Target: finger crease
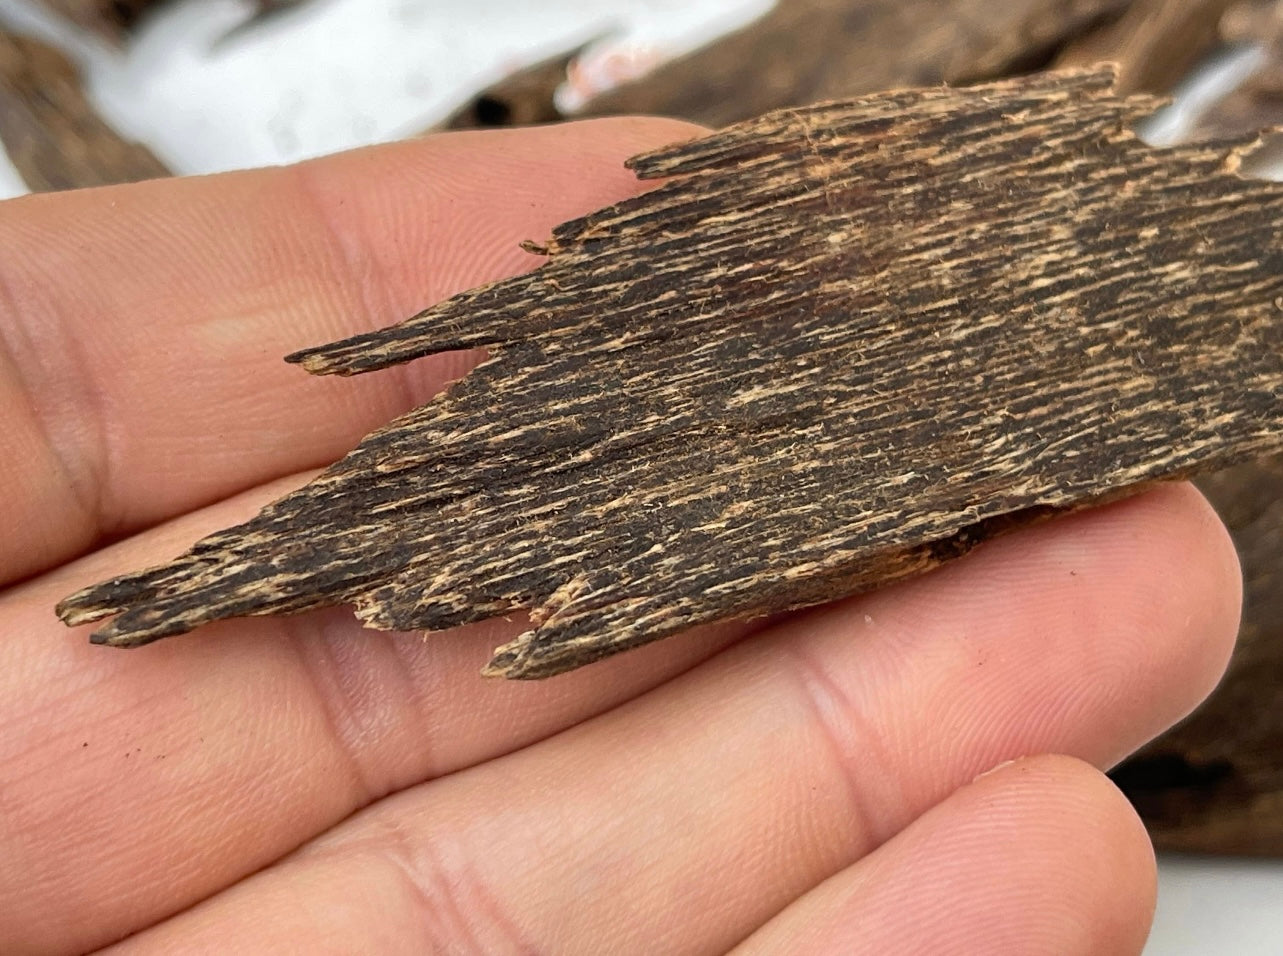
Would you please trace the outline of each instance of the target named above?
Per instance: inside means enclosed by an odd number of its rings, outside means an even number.
[[[396,819],[382,820],[389,862],[396,868],[405,886],[408,898],[417,911],[417,920],[423,929],[427,952],[456,952],[537,954],[539,949],[523,936],[516,924],[504,911],[484,881],[469,863],[467,852],[446,852],[440,840],[416,841]]]
[[[864,856],[890,837],[899,828],[874,808],[893,804],[895,798],[881,799],[880,794],[888,784],[896,780],[894,761],[867,719],[862,718],[859,708],[825,666],[794,641],[779,644],[794,659],[802,699],[811,715],[814,728],[844,784],[856,834],[856,842],[852,848],[854,860]]]
[[[300,163],[288,168],[292,170],[298,195],[306,205],[330,248],[329,261],[336,265],[345,288],[356,289],[363,313],[360,318],[362,328],[375,328],[404,317],[393,314],[387,291],[388,283],[377,257],[367,252],[373,246],[361,235],[353,235],[336,221],[330,205],[317,183],[311,163]],[[399,409],[415,408],[420,402],[415,400],[412,385],[403,365],[384,371],[384,376],[395,382]],[[361,329],[351,329],[343,335],[354,334]]]
[[[76,337],[69,334],[62,316],[54,312],[49,318],[54,331],[53,342],[37,343],[31,332],[31,321],[25,320],[8,270],[0,267],[0,312],[12,316],[12,322],[0,322],[0,355],[11,368],[28,410],[52,459],[65,479],[65,486],[94,534],[103,532],[108,505],[111,448],[104,404],[91,368]],[[57,395],[74,392],[70,421],[58,421],[58,416],[41,397],[45,391]],[[56,387],[40,389],[31,374],[46,369],[62,360],[64,374],[51,376]]]
[[[328,736],[347,769],[354,795],[354,809],[367,806],[374,800],[376,791],[360,758],[358,748],[344,728],[353,726],[356,721],[350,704],[327,666],[316,658],[311,650],[316,636],[310,629],[305,631],[300,622],[307,620],[315,624],[315,614],[297,618],[287,617],[279,619],[291,648],[299,663],[299,669],[304,676]]]

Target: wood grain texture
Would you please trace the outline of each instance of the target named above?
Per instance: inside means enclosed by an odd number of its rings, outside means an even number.
[[[649,193],[560,226],[543,249],[549,259],[535,272],[459,295],[399,325],[291,356],[313,373],[365,373],[440,351],[485,346],[491,357],[440,397],[375,433],[322,476],[244,525],[212,536],[170,564],[87,588],[58,606],[69,625],[118,616],[95,634],[96,642],[131,647],[221,618],[350,603],[370,627],[438,630],[528,607],[535,627],[498,651],[488,673],[543,678],[707,621],[805,606],[926,570],[1002,530],[1180,475],[1283,449],[1283,186],[1247,181],[1234,174],[1243,148],[1221,145],[1154,151],[1129,130],[1154,103],[1114,96],[1108,72],[1051,74],[962,91],[936,87],[783,111],[630,161],[642,178],[671,180]]]
[[[64,54],[40,42],[0,31],[0,142],[30,190],[43,191],[112,184],[168,176],[171,172],[150,150],[121,136],[100,118],[86,99],[77,69]]]
[[[896,88],[992,79],[1042,64],[1065,42],[1128,10],[1133,0],[878,0],[781,0],[767,16],[691,55],[660,68],[643,79],[593,100],[586,112],[591,115],[647,113],[681,117],[717,127],[775,109]]]

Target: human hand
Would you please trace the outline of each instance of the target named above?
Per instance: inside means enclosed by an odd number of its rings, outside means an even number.
[[[491,682],[477,676],[491,649],[523,628],[506,620],[427,638],[361,631],[348,611],[226,622],[133,652],[92,647],[53,618],[55,601],[93,581],[170,558],[201,535],[242,520],[463,371],[471,358],[447,355],[353,380],[313,379],[279,361],[288,352],[401,318],[444,296],[531,266],[516,242],[642,188],[621,165],[625,156],[690,135],[689,127],[659,121],[615,120],[528,131],[457,135],[357,152],[291,168],[23,199],[0,206],[0,525],[0,939],[5,953],[84,951],[134,933],[121,952],[651,952],[948,953],[1138,953],[1148,928],[1154,893],[1153,859],[1140,824],[1100,771],[1175,721],[1211,690],[1231,647],[1240,596],[1235,556],[1220,523],[1193,489],[1177,485],[998,539],[916,581],[781,619],[704,628],[542,684]]]

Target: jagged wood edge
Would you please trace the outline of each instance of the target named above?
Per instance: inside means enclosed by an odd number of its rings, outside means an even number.
[[[323,477],[240,528],[212,536],[171,565],[105,583],[72,596],[59,607],[65,621],[78,624],[125,612],[100,632],[99,641],[127,645],[181,632],[213,619],[241,614],[289,612],[328,603],[355,603],[363,620],[375,626],[444,628],[521,607],[534,607],[535,629],[499,651],[489,671],[519,677],[546,676],[704,621],[806,605],[924,570],[1011,525],[1116,495],[1139,483],[1178,476],[1274,450],[1283,442],[1279,325],[1274,313],[1283,285],[1274,232],[1283,217],[1283,188],[1241,180],[1233,172],[1242,148],[1202,146],[1159,152],[1143,148],[1128,131],[1131,122],[1154,106],[1150,100],[1121,101],[1111,95],[1109,73],[1074,73],[996,84],[963,94],[944,89],[891,94],[773,114],[702,140],[639,157],[629,164],[644,178],[677,177],[654,192],[558,227],[546,249],[551,260],[533,273],[460,295],[396,327],[293,356],[312,371],[351,374],[454,348],[488,346],[492,357],[446,395],[377,432]],[[1142,230],[1139,222],[1116,226],[1153,258],[1187,234],[1189,216],[1210,245],[1269,239],[1269,264],[1210,258],[1204,263],[1168,262],[1165,276],[1113,265],[1117,247],[1080,265],[1079,279],[1028,277],[1049,304],[1077,281],[1094,288],[1098,276],[1131,304],[1170,300],[1200,314],[1152,322],[1152,316],[1124,314],[1138,324],[1138,359],[1152,358],[1142,347],[1184,349],[1188,343],[1158,341],[1177,333],[1230,337],[1207,345],[1188,342],[1194,361],[1217,363],[1215,381],[1184,381],[1184,403],[1135,410],[1139,438],[1128,466],[1092,458],[1104,453],[1090,444],[1111,426],[1107,417],[1156,384],[1113,354],[1108,393],[1085,391],[1080,377],[1100,374],[1089,365],[1064,380],[1065,351],[1026,382],[1018,377],[1015,352],[999,370],[1026,391],[1004,413],[1045,416],[1063,472],[1050,477],[1029,473],[1012,487],[1002,469],[1033,469],[1041,462],[997,456],[997,462],[961,460],[981,473],[964,473],[956,480],[999,489],[987,499],[943,501],[950,477],[940,472],[925,501],[914,474],[886,474],[906,487],[862,537],[829,526],[805,541],[806,561],[769,552],[774,538],[725,548],[720,561],[699,565],[700,553],[664,552],[664,541],[718,534],[689,526],[665,529],[650,551],[627,553],[630,516],[611,513],[611,501],[590,503],[608,527],[596,544],[626,556],[591,567],[592,552],[556,558],[542,577],[522,564],[542,547],[537,529],[512,527],[514,516],[540,526],[575,529],[591,542],[593,532],[556,513],[575,504],[572,484],[626,474],[631,450],[645,466],[679,468],[667,493],[717,499],[723,526],[733,526],[746,507],[760,526],[795,543],[793,519],[823,523],[813,501],[789,498],[792,473],[803,466],[767,459],[766,474],[782,483],[757,500],[710,488],[702,460],[749,452],[715,437],[667,434],[664,401],[647,407],[645,392],[578,394],[579,406],[558,406],[556,393],[508,395],[515,387],[541,385],[537,372],[566,372],[591,391],[601,370],[620,375],[620,354],[641,362],[663,400],[664,372],[698,365],[690,333],[703,333],[727,350],[737,377],[754,373],[756,357],[733,354],[742,340],[772,346],[790,285],[776,273],[771,291],[747,294],[741,282],[739,305],[758,295],[767,309],[756,326],[743,320],[728,334],[725,311],[704,314],[704,301],[678,321],[655,317],[688,306],[692,289],[673,287],[673,270],[655,266],[665,254],[694,256],[677,270],[695,282],[726,279],[762,264],[787,265],[801,242],[810,256],[814,219],[841,202],[853,152],[873,164],[879,135],[913,120],[923,124],[913,137],[902,129],[892,145],[904,150],[938,148],[929,138],[948,127],[968,151],[967,169],[984,176],[986,161],[1052,191],[1037,202],[1068,201],[1055,190],[1067,150],[1103,149],[1120,164],[1102,163],[1102,182],[1084,188],[1096,204],[1080,224],[1088,244],[1108,211],[1126,207],[1126,195],[1150,184],[1140,174],[1166,180],[1179,203]],[[452,446],[461,429],[468,434],[473,461],[433,517],[450,512],[463,554],[430,569],[415,566],[412,555],[389,575],[367,570],[389,560],[387,541],[443,488],[441,474],[467,462],[469,445]],[[532,454],[537,464],[522,480],[552,482],[553,495],[518,500],[514,511],[478,505],[513,467],[527,468]],[[961,343],[970,335],[968,322],[983,332],[1013,318],[952,309],[947,295],[916,318],[934,316]],[[943,370],[939,354],[916,364],[918,378],[896,379],[891,367],[878,370],[903,396],[930,390]],[[850,241],[862,256],[882,255],[885,267],[893,268],[900,240],[850,229],[838,241]],[[923,442],[949,443],[941,429],[971,427],[965,401],[947,424],[932,416],[905,419],[904,427],[920,429]],[[771,231],[757,232],[757,259],[734,260],[745,252],[736,217],[763,213],[751,201],[764,200]],[[784,417],[783,436],[800,402],[784,386],[747,399]],[[957,228],[984,226],[989,209],[974,210],[956,220],[939,253],[968,250]],[[1085,428],[1064,404],[1068,395],[1093,397],[1117,408],[1087,407],[1093,422]],[[357,490],[363,497],[348,525],[320,533]],[[1043,338],[1087,333],[1061,318],[1038,332]],[[508,404],[501,416],[456,416],[469,403],[485,412],[491,401]],[[1010,308],[1040,309],[1040,300],[1018,284]],[[643,415],[618,432],[608,425],[613,409]],[[593,316],[605,293],[614,293],[621,304],[609,317]],[[1017,249],[987,248],[990,269],[1006,256],[1021,263]],[[926,186],[907,172],[898,187],[911,196]],[[502,554],[504,535],[531,553]],[[802,279],[825,263],[821,256],[803,261]],[[975,361],[957,341],[946,359]],[[455,591],[432,591],[453,573],[461,583]],[[436,442],[444,451],[424,463],[422,446]],[[850,335],[850,328],[820,325],[819,335]],[[848,490],[878,499],[876,483]],[[1088,347],[1088,339],[1069,338],[1058,349]],[[993,221],[1001,222],[1002,196],[993,196]],[[920,194],[904,215],[923,214]],[[895,361],[914,358],[901,340]],[[803,310],[793,317],[800,325],[817,320]],[[647,564],[666,562],[667,581]],[[312,590],[292,594],[302,575]],[[1187,446],[1164,444],[1179,431]],[[1213,417],[1211,424],[1192,420],[1201,411]],[[974,129],[957,118],[970,109]],[[821,378],[816,388],[845,387]],[[920,465],[928,470],[940,463],[925,457]],[[1026,231],[1040,227],[1031,219],[1019,226]],[[1055,272],[1054,260],[1034,264]],[[825,506],[845,507],[839,496]],[[683,252],[682,239],[698,240]],[[279,551],[262,550],[275,539]]]

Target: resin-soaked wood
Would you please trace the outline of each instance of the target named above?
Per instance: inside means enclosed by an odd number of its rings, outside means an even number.
[[[96,634],[96,642],[134,646],[221,618],[350,603],[374,628],[438,630],[528,607],[535,627],[498,651],[488,673],[542,678],[704,622],[809,605],[929,569],[998,531],[1165,479],[1283,449],[1283,187],[1236,176],[1241,150],[1222,145],[1153,150],[1129,130],[1154,102],[1114,96],[1107,72],[1046,75],[966,90],[913,90],[780,112],[630,161],[643,179],[672,178],[651,192],[557,227],[535,272],[461,294],[403,323],[291,357],[315,373],[353,374],[451,349],[486,347],[491,357],[440,397],[375,433],[318,479],[241,526],[211,536],[170,564],[87,588],[59,606],[70,625],[119,615]]]

